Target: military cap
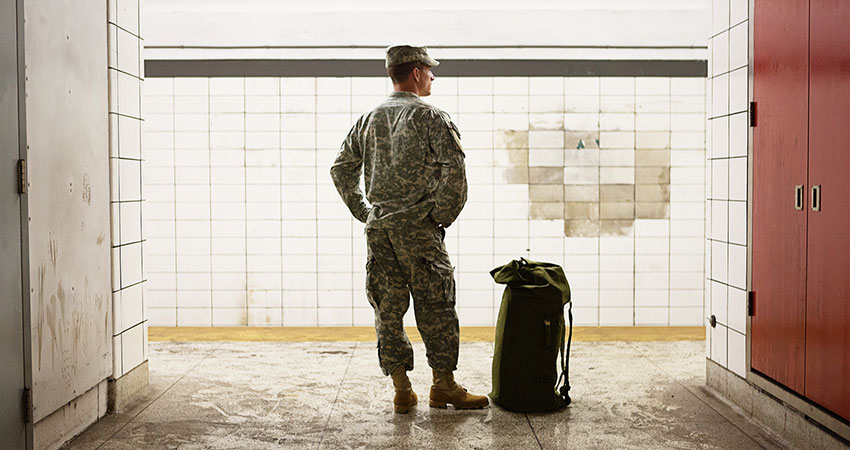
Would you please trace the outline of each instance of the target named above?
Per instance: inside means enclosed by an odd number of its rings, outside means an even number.
[[[439,62],[429,56],[426,47],[418,47],[406,45],[400,45],[386,48],[386,67],[418,61],[428,66],[434,67],[440,64]]]

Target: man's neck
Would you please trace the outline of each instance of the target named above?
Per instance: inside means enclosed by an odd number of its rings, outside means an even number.
[[[419,96],[419,94],[418,90],[416,86],[404,85],[394,85],[393,87],[393,91],[396,92],[409,92]]]

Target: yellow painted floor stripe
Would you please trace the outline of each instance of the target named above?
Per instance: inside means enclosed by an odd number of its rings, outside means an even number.
[[[149,327],[149,341],[240,341],[301,342],[326,342],[349,341],[372,342],[376,340],[374,328],[370,327]],[[573,327],[573,340],[584,342],[628,341],[697,341],[705,339],[705,328],[701,327]],[[494,341],[495,327],[461,327],[461,340],[465,342],[490,342]],[[421,337],[415,327],[406,327],[406,331],[411,341],[421,341]]]

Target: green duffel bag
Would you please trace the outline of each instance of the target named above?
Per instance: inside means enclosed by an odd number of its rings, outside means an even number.
[[[507,409],[524,412],[554,410],[570,404],[568,373],[568,363],[572,332],[572,322],[570,288],[562,268],[555,264],[531,261],[522,258],[493,269],[490,273],[496,283],[507,285],[503,294],[496,328],[495,351],[492,367],[493,390],[489,395],[494,402]],[[568,339],[564,316],[564,307],[568,304],[569,323]],[[557,361],[560,353],[560,367]]]

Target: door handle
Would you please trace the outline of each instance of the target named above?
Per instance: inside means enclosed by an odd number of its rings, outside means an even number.
[[[803,210],[804,206],[804,198],[803,200],[804,192],[804,185],[795,185],[795,210]]]
[[[821,185],[812,185],[812,211],[821,211]]]

